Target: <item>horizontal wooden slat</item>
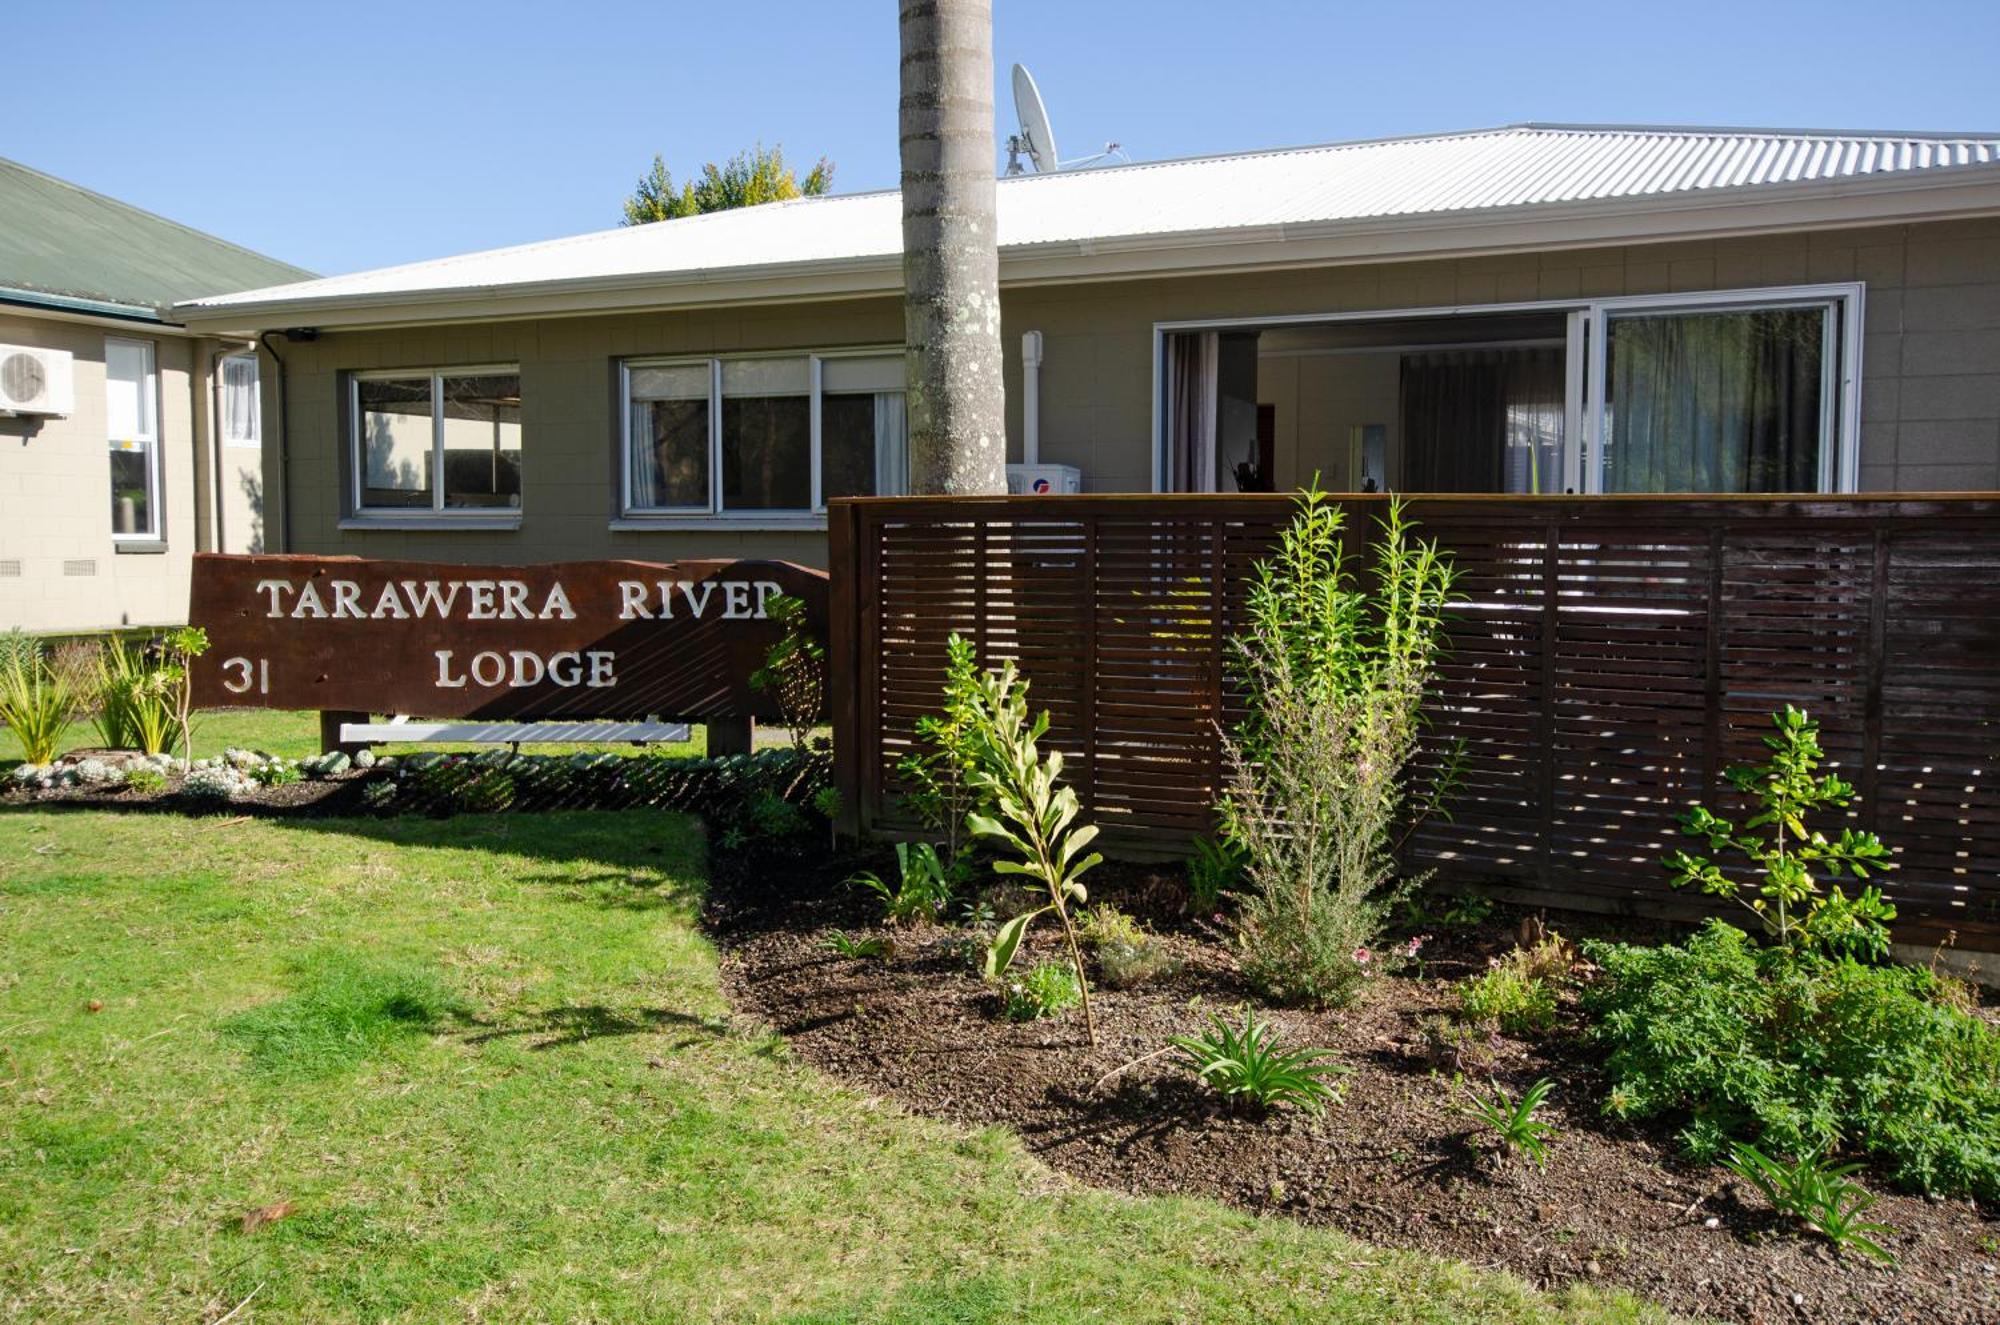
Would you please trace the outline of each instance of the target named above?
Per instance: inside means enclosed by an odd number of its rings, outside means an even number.
[[[1829,768],[1858,785],[1858,803],[1826,820],[1882,831],[1903,867],[1886,878],[1905,936],[2000,936],[2000,496],[1893,498],[1415,498],[1407,512],[1454,557],[1463,599],[1454,610],[1417,775],[1436,770],[1449,747],[1463,741],[1462,772],[1449,812],[1410,834],[1407,866],[1530,900],[1649,914],[1703,915],[1710,903],[1670,892],[1657,858],[1680,842],[1678,819],[1697,800],[1734,814],[1743,806],[1720,776],[1728,764],[1762,759],[1772,710],[1797,703],[1820,719]],[[947,636],[965,632],[991,661],[1016,658],[1109,848],[1130,854],[1175,857],[1212,824],[1212,802],[1226,774],[1217,734],[1245,713],[1231,680],[1230,635],[1241,625],[1247,581],[1292,514],[1288,497],[1105,495],[1062,498],[894,498],[835,503],[854,531],[832,570],[855,609],[851,652],[833,658],[833,685],[859,695],[843,787],[864,826],[910,830],[894,765],[911,748],[916,719],[936,709]],[[1371,535],[1383,498],[1342,497],[1355,550]]]

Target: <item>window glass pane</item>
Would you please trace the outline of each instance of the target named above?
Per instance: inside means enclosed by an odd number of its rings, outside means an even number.
[[[112,527],[115,535],[149,537],[156,534],[151,454],[153,443],[125,443],[113,449],[110,455],[112,509]]]
[[[710,364],[633,368],[630,372],[630,502],[633,509],[710,508]]]
[[[821,417],[822,497],[828,499],[845,496],[896,495],[907,489],[906,423],[902,391],[822,393]]]
[[[254,355],[240,355],[223,359],[221,367],[221,408],[223,436],[227,444],[253,446],[259,444],[261,434],[259,365]]]
[[[832,357],[822,360],[822,386],[824,391],[857,392],[893,391],[902,392],[905,388],[905,362],[902,355],[854,358]]]
[[[357,381],[357,432],[361,455],[362,487],[359,504],[363,508],[430,507],[433,448],[433,416],[430,377],[405,379],[365,379]]]
[[[809,369],[805,359],[731,361],[723,365],[722,443],[723,507],[735,510],[806,510],[811,504]]]
[[[155,436],[155,393],[153,389],[153,346],[145,342],[107,340],[106,345],[105,368],[107,433],[112,440],[150,439]]]
[[[1818,490],[1821,442],[1826,420],[1822,369],[1830,309],[1820,308],[1613,316],[1608,333],[1601,483],[1605,492],[1808,492]]]
[[[442,378],[443,422],[444,507],[451,508],[516,508],[520,507],[522,443],[520,388],[518,373]]]

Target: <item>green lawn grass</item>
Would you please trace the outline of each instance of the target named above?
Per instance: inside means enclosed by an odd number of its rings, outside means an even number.
[[[0,810],[0,1321],[211,1321],[249,1299],[233,1321],[1421,1321],[1662,1320],[1650,1307],[1582,1291],[1549,1298],[1505,1278],[1194,1200],[1136,1199],[1074,1187],[1035,1163],[1009,1133],[955,1131],[848,1092],[789,1057],[781,1040],[728,1018],[713,950],[693,924],[702,881],[700,833],[687,818],[643,812],[423,820],[281,822]],[[290,1215],[245,1232],[242,1215],[282,1201]]]

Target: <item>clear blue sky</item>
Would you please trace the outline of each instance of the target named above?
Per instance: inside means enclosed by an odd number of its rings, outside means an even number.
[[[480,3],[211,5],[65,2],[11,6],[1,154],[327,274],[606,228],[656,150],[679,176],[754,142],[781,143],[796,163],[832,157],[838,192],[893,186],[896,176],[897,35],[894,0]],[[1559,3],[1260,3],[1256,0],[995,0],[999,111],[1011,123],[1005,69],[1018,59],[1035,71],[1067,157],[1117,138],[1135,160],[1541,120],[2000,131],[2000,0],[1780,3],[1775,0]]]

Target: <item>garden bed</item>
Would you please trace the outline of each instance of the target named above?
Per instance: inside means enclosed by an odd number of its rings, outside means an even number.
[[[865,859],[782,862],[717,859],[708,919],[725,951],[725,980],[733,1001],[781,1030],[803,1058],[864,1092],[887,1096],[916,1112],[974,1126],[1007,1125],[1049,1165],[1086,1182],[1134,1193],[1188,1193],[1508,1270],[1546,1286],[1581,1280],[1622,1284],[1688,1315],[1736,1320],[1989,1322],[2000,1318],[2000,1223],[1970,1202],[1899,1195],[1878,1172],[1861,1175],[1883,1198],[1870,1216],[1894,1227],[1895,1268],[1834,1252],[1782,1219],[1724,1170],[1685,1161],[1669,1128],[1620,1124],[1601,1115],[1606,1086],[1571,1005],[1549,1034],[1497,1040],[1491,1077],[1516,1094],[1542,1076],[1556,1082],[1547,1116],[1557,1128],[1546,1173],[1518,1159],[1498,1168],[1459,1087],[1427,1057],[1419,1021],[1455,1007],[1451,986],[1514,946],[1523,912],[1498,909],[1476,926],[1432,928],[1420,968],[1371,981],[1358,1007],[1333,1014],[1269,1008],[1268,1019],[1288,1046],[1328,1046],[1351,1071],[1343,1100],[1318,1118],[1283,1109],[1260,1120],[1232,1112],[1166,1055],[1100,1078],[1252,999],[1220,937],[1182,918],[1179,874],[1109,866],[1091,875],[1093,900],[1112,901],[1162,934],[1181,964],[1174,974],[1130,990],[1093,992],[1101,1044],[1088,1048],[1080,1013],[1018,1024],[1001,1019],[996,989],[979,979],[972,932],[933,925],[881,931],[873,899],[841,883]],[[1657,941],[1678,936],[1664,926],[1563,914],[1550,922],[1569,936]],[[834,931],[893,940],[886,960],[845,959],[823,946]],[[1060,956],[1058,929],[1046,921],[1032,931],[1020,959]]]

